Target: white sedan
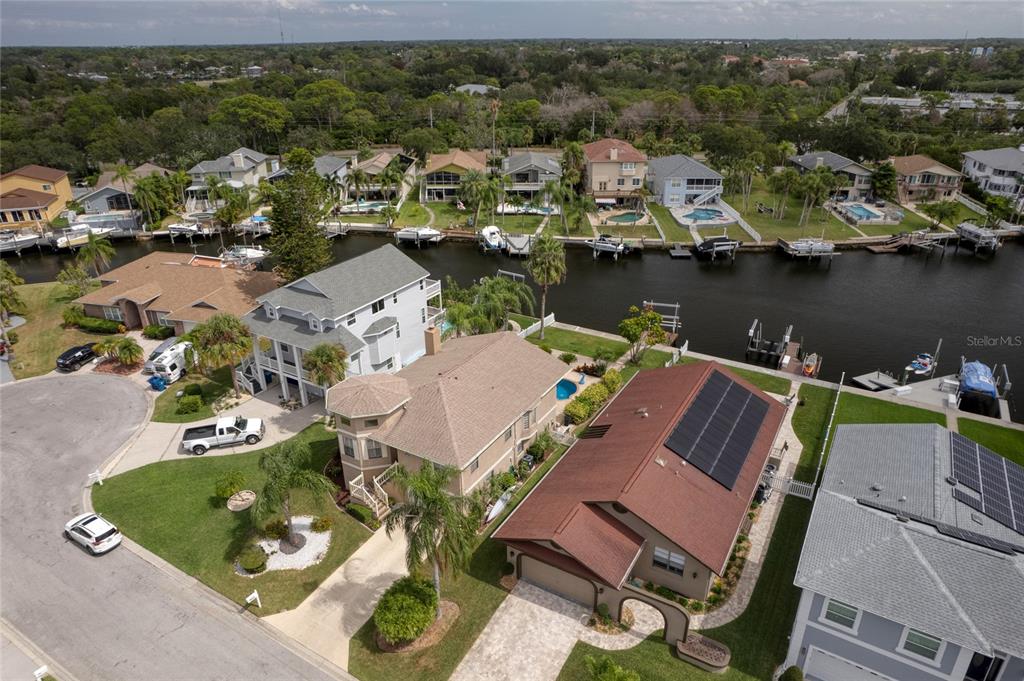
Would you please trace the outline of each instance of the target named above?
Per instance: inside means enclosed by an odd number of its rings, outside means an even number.
[[[96,513],[87,513],[74,518],[65,525],[64,533],[66,537],[80,544],[94,555],[106,553],[120,544],[122,540],[122,535],[115,526]]]

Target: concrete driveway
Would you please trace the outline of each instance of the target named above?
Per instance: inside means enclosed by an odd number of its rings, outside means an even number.
[[[130,380],[97,374],[71,377],[56,376],[20,381],[0,387],[0,479],[3,485],[0,501],[3,547],[0,557],[0,617],[78,680],[191,681],[230,679],[323,681],[334,677],[312,657],[282,643],[268,629],[175,570],[152,563],[123,545],[103,557],[92,557],[62,537],[63,523],[82,509],[83,487],[89,473],[101,467],[137,430],[147,416],[147,397]],[[12,678],[1,668],[0,678]]]

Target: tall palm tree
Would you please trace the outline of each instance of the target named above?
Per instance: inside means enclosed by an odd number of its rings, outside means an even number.
[[[90,265],[94,268],[97,278],[101,271],[109,267],[111,261],[116,253],[115,249],[108,238],[91,233],[87,236],[87,242],[81,246],[76,257],[79,263],[85,265]]]
[[[533,314],[535,298],[532,290],[525,282],[499,276],[482,278],[476,288],[476,296],[473,304],[490,322],[492,328],[503,329],[507,327],[509,312]]]
[[[132,216],[134,225],[137,230],[138,224],[132,204],[132,194],[128,188],[128,183],[135,181],[136,177],[131,168],[124,164],[120,164],[116,166],[114,174],[114,180],[121,182],[123,190],[127,199],[130,212]]]
[[[381,172],[378,176],[377,179],[385,196],[386,200],[391,201],[393,196],[397,196],[400,192],[402,186],[406,183],[407,179],[401,169],[392,163],[389,163]]]
[[[249,202],[247,198],[247,194],[241,193],[231,193],[227,197],[223,205],[215,211],[215,217],[221,224],[221,228],[219,231],[222,249],[224,246],[223,233],[225,229],[232,230],[247,212],[247,205]]]
[[[519,219],[518,221],[521,228],[523,220],[522,215],[519,210],[525,203],[523,197],[517,192],[507,196],[507,204],[515,208]]]
[[[495,209],[499,203],[503,203],[506,190],[509,181],[506,177],[499,175],[491,175],[487,180],[487,185],[485,189],[485,193],[491,213],[491,224],[495,223]],[[504,212],[503,214],[503,225],[504,223]]]
[[[791,167],[786,167],[781,171],[768,177],[769,189],[778,196],[774,217],[778,220],[782,220],[784,217],[789,195],[800,183],[800,175],[798,171]]]
[[[259,467],[266,476],[266,481],[261,492],[257,497],[250,510],[254,520],[260,521],[279,511],[284,515],[288,531],[288,541],[294,546],[299,544],[294,531],[291,509],[291,492],[296,489],[302,489],[311,492],[316,502],[321,503],[324,497],[335,494],[336,487],[332,481],[316,470],[309,468],[311,456],[310,448],[304,441],[286,440],[278,446],[267,449],[260,458]]]
[[[189,185],[190,187],[191,179],[187,172],[183,170],[177,170],[168,177],[169,183],[173,192],[175,201],[180,200],[180,205],[184,206],[186,203],[185,191]]]
[[[475,206],[474,211],[474,228],[479,228],[479,215],[486,199],[487,191],[487,178],[482,172],[474,170],[469,170],[462,176],[459,191],[465,203]]]
[[[233,368],[252,352],[253,339],[249,330],[238,318],[226,313],[221,313],[194,327],[190,335],[201,365],[208,371],[212,369],[227,366],[231,368],[231,377],[236,398],[240,397],[237,375]]]
[[[573,229],[578,232],[583,232],[585,227],[590,227],[589,213],[596,211],[597,207],[593,198],[588,195],[582,194],[575,194],[570,197],[566,210],[568,211],[568,220]]]
[[[370,178],[366,171],[359,168],[355,168],[346,175],[346,185],[348,189],[354,193],[357,205],[359,204],[362,195],[362,191],[367,187],[370,182]]]
[[[555,239],[549,234],[543,233],[533,245],[526,267],[532,278],[541,290],[541,316],[540,339],[543,340],[545,336],[544,318],[546,313],[546,298],[549,286],[559,284],[565,281],[567,271],[565,253],[563,244]]]
[[[559,207],[559,213],[560,219],[563,229],[568,233],[565,205],[565,200],[571,196],[571,191],[568,186],[560,180],[548,180],[543,186],[542,191],[549,205],[555,202]]]
[[[442,573],[467,566],[476,542],[476,529],[480,521],[481,511],[479,504],[469,497],[451,493],[450,486],[459,473],[456,468],[436,465],[426,460],[417,472],[409,472],[403,467],[398,468],[393,479],[406,501],[396,504],[386,520],[386,531],[389,537],[400,527],[407,539],[406,564],[410,571],[416,570],[425,560],[431,563],[434,587],[440,601]]]
[[[207,190],[207,199],[212,207],[217,201],[225,196],[226,185],[225,182],[215,175],[205,176],[205,183]]]
[[[562,179],[578,192],[583,190],[585,167],[586,169],[586,161],[584,151],[582,145],[577,142],[571,142],[566,145],[564,149],[561,163],[562,167]]]
[[[304,368],[309,372],[310,379],[315,383],[323,388],[336,384],[344,379],[347,371],[347,352],[338,345],[330,343],[322,343],[317,345],[303,355],[302,359]]]
[[[631,191],[631,196],[634,202],[634,208],[635,212],[642,215],[645,211],[646,200],[650,198],[652,195],[649,189],[644,184]]]
[[[490,100],[488,105],[492,116],[492,144],[491,155],[496,157],[496,121],[501,105],[501,101],[495,97]]]

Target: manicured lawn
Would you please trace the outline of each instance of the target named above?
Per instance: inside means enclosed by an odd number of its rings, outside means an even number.
[[[962,417],[958,419],[958,431],[965,436],[1019,464],[1024,467],[1024,431],[1017,430]]]
[[[511,234],[534,234],[543,220],[544,216],[538,215],[508,215],[506,216],[495,216],[496,224],[504,231]]]
[[[489,527],[473,555],[467,572],[443,579],[442,597],[457,603],[461,614],[442,641],[434,646],[414,653],[386,654],[379,651],[373,639],[374,627],[372,619],[362,626],[350,643],[349,671],[362,681],[432,681],[449,678],[507,595],[506,591],[499,586],[502,569],[507,560],[504,544],[490,539],[490,534],[518,504],[565,452],[564,446],[549,455],[530,479],[517,492],[504,512]],[[544,632],[533,632],[540,636]]]
[[[437,201],[439,202],[429,202],[427,205],[434,214],[435,218],[433,227],[437,229],[469,229],[468,221],[473,218],[473,210],[459,211],[452,203]],[[480,220],[482,224],[488,224],[489,215],[481,211]]]
[[[783,238],[789,241],[803,237],[821,237],[823,232],[826,240],[844,240],[860,236],[854,230],[820,208],[815,209],[805,225],[798,225],[803,203],[802,199],[791,194],[788,198],[783,219],[779,220],[766,213],[758,213],[756,209],[758,202],[773,208],[777,198],[768,190],[765,178],[757,177],[754,181],[753,188],[748,203],[748,210],[744,211],[742,196],[738,194],[725,196],[726,202],[739,212],[750,225],[760,233],[763,241],[771,242],[778,238]],[[749,235],[737,228],[736,233],[730,227],[730,235],[749,240]],[[708,234],[712,234],[713,230],[704,230]]]
[[[406,200],[403,204],[399,212],[399,216],[394,224],[395,227],[422,226],[426,226],[429,221],[429,215],[423,205],[411,200]]]
[[[954,202],[957,209],[956,216],[944,223],[950,227],[954,227],[960,223],[965,221],[969,221],[979,225],[984,223],[985,217],[969,208],[965,205],[957,201],[958,202]],[[924,212],[924,208],[931,204],[923,203],[918,203],[917,207],[919,211]]]
[[[367,224],[384,224],[383,218],[377,214],[342,214],[337,217],[337,220],[344,223]]]
[[[894,227],[890,226],[889,229],[893,232],[905,231],[909,232],[924,229],[929,229],[933,223],[931,219],[920,216],[908,209],[904,208],[904,218],[898,226]]]
[[[567,236],[592,238],[594,233],[592,228],[589,224],[585,224],[579,229],[573,226],[572,222],[568,221],[565,227],[563,226],[560,215],[552,215],[550,220],[545,228],[544,232],[553,236]]]
[[[664,351],[653,349],[647,349],[640,357],[637,366],[641,369],[660,368],[666,366],[666,364],[672,361],[672,354]]]
[[[655,215],[668,243],[692,243],[692,237],[688,229],[680,224],[672,215],[668,208],[659,204],[647,203],[648,210]]]
[[[10,367],[16,378],[21,379],[48,373],[54,369],[56,358],[67,349],[74,346],[99,342],[107,335],[89,333],[73,328],[63,329],[62,312],[73,300],[66,287],[57,283],[40,283],[18,286],[17,291],[25,305],[23,315],[27,322],[13,331],[18,337]]]
[[[605,350],[614,353],[614,357],[618,358],[628,350],[629,344],[623,341],[611,340],[585,333],[560,328],[546,327],[545,332],[545,339],[541,341],[539,331],[529,336],[527,340],[538,345],[543,343],[556,350],[571,352],[575,354],[593,358],[598,351]]]
[[[539,318],[529,316],[516,313],[509,313],[509,319],[518,323],[524,329],[528,327],[539,320]]]
[[[211,418],[215,415],[211,407],[212,403],[233,389],[230,373],[231,368],[226,366],[211,373],[209,378],[203,375],[197,369],[182,379],[168,386],[156,399],[153,414],[151,421],[171,423],[186,423]],[[178,399],[176,394],[190,384],[198,384],[203,388],[204,406],[198,411],[193,413],[181,414],[176,413]]]
[[[605,214],[598,214],[598,219],[594,225],[597,230],[600,234],[607,234],[628,239],[638,239],[642,237],[660,241],[661,236],[653,222],[649,222],[646,224],[624,223],[619,223],[611,221],[606,221]]]
[[[754,370],[727,366],[727,369],[767,392],[783,395],[789,395],[792,387],[792,382],[788,379]]]
[[[259,450],[250,453],[159,462],[112,477],[93,489],[93,502],[97,510],[116,523],[127,536],[195,578],[239,604],[256,588],[263,604],[256,614],[268,615],[295,607],[341,564],[370,536],[368,531],[327,499],[319,508],[310,495],[299,490],[293,493],[293,513],[302,515],[329,515],[333,520],[333,536],[326,557],[318,564],[300,571],[290,570],[266,572],[253,578],[238,576],[233,569],[233,560],[255,531],[249,512],[232,513],[213,493],[217,480],[227,472],[237,470],[244,474],[247,488],[259,491],[266,479],[257,464],[261,454]],[[310,467],[319,471],[338,450],[337,436],[318,424],[309,427],[296,436],[309,444],[313,453]]]

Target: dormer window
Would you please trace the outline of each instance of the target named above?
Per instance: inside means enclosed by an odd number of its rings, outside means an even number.
[[[310,318],[309,323],[311,329],[315,331],[321,331],[321,324],[319,319],[314,318]]]
[[[272,305],[268,303],[264,307],[267,317],[271,319],[277,319],[277,313],[276,308]]]

